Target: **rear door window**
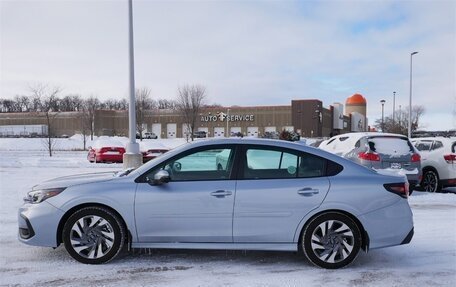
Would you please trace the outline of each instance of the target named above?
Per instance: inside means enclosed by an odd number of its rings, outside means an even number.
[[[433,146],[432,149],[433,150],[440,149],[438,148],[443,148],[443,143],[440,141],[435,141]]]
[[[296,153],[285,149],[251,148],[246,149],[246,164],[244,164],[243,179],[274,179],[297,178],[305,178],[327,176],[327,169],[329,161],[321,157],[307,153]],[[331,175],[339,173],[342,169],[339,165],[334,163],[335,167],[331,169]]]
[[[420,151],[429,151],[431,149],[432,145],[432,141],[428,140],[423,140],[425,141],[420,141],[415,144],[415,147]]]

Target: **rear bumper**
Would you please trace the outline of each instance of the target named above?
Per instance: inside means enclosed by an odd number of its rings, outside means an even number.
[[[121,154],[117,155],[113,155],[99,154],[101,155],[97,155],[97,161],[100,162],[123,162],[123,155]]]
[[[406,237],[402,242],[401,245],[407,244],[410,243],[413,237],[414,233],[414,229],[413,227]]]
[[[454,179],[450,179],[440,180],[440,183],[442,187],[455,187],[456,185],[456,178],[452,178]]]
[[[406,199],[401,199],[389,206],[358,216],[365,229],[369,237],[369,249],[373,249],[404,244],[409,243],[413,236],[413,214]]]

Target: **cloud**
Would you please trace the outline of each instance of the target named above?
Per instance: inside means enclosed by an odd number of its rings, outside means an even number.
[[[372,122],[381,115],[380,99],[387,99],[386,114],[391,112],[392,91],[397,91],[397,104],[404,106],[408,104],[410,52],[420,51],[414,58],[413,85],[414,103],[426,106],[427,112],[425,119],[430,128],[451,128],[452,122],[442,124],[435,114],[448,114],[451,119],[452,96],[456,95],[455,79],[456,75],[456,3],[452,1],[315,1],[281,2],[202,2],[134,1],[135,57],[136,85],[150,87],[157,98],[174,98],[179,84],[198,83],[206,86],[211,101],[225,105],[288,105],[292,99],[309,98],[321,98],[326,106],[334,102],[344,102],[347,97],[356,92],[362,93],[368,99],[368,116]],[[1,98],[27,93],[26,86],[30,81],[51,83],[62,86],[69,92],[86,95],[95,94],[101,98],[126,97],[128,88],[128,70],[126,1],[63,1],[59,2],[1,2]]]

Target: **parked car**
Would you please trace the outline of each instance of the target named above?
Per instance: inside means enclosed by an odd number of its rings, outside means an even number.
[[[158,137],[155,133],[151,132],[145,132],[145,130],[142,134],[142,138],[145,139],[157,139]],[[136,133],[136,139],[140,139],[141,137],[141,133],[137,132]]]
[[[425,191],[432,192],[440,191],[443,187],[451,187],[456,186],[456,138],[434,137],[428,137],[426,138],[418,138],[412,139],[412,142],[419,151],[421,155],[421,164],[423,175],[420,185]]]
[[[277,131],[266,131],[268,132],[264,132],[263,136],[262,136],[263,138],[272,139],[279,139],[280,135]]]
[[[193,133],[193,137],[196,138],[206,138],[207,136],[206,132],[204,131],[196,131]]]
[[[152,142],[144,142],[140,144],[140,148],[143,155],[143,163],[147,162],[150,160],[162,155],[170,150],[169,148],[164,146],[163,144],[154,141]]]
[[[155,133],[151,132],[145,132],[143,138],[148,139],[157,139],[158,137]]]
[[[110,162],[123,163],[123,155],[125,151],[123,144],[118,141],[114,140],[106,140],[96,140],[93,146],[89,147],[89,151],[87,157],[90,162],[100,163],[98,162]]]
[[[330,269],[344,267],[355,259],[360,251],[409,243],[413,236],[412,213],[408,203],[408,185],[405,176],[380,174],[336,155],[300,144],[275,140],[231,138],[199,141],[176,148],[137,168],[115,173],[100,173],[59,178],[34,186],[24,199],[25,203],[18,211],[19,241],[31,245],[55,247],[62,243],[73,258],[83,263],[92,264],[105,263],[116,257],[125,245],[135,248],[263,250],[301,252],[315,265]],[[216,165],[217,155],[229,154],[227,163],[220,169]]]
[[[383,172],[390,172],[407,175],[411,193],[421,179],[421,156],[405,135],[369,132],[367,133],[348,133],[335,136],[321,143],[319,148],[333,153],[353,161],[364,166]]]

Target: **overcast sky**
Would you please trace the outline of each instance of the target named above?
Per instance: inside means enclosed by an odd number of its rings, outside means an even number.
[[[419,51],[413,58],[413,103],[425,106],[426,112],[423,122],[428,129],[456,129],[456,119],[453,113],[456,109],[456,1],[431,1],[133,1],[135,49],[135,65],[136,87],[149,87],[153,97],[175,99],[178,86],[185,84],[201,84],[207,88],[209,102],[228,106],[289,105],[292,99],[321,99],[326,107],[335,102],[345,102],[346,98],[355,93],[360,93],[367,98],[369,123],[381,117],[381,99],[386,99],[385,114],[392,114],[392,94],[396,90],[396,105],[408,106],[409,91],[410,52]],[[95,95],[102,99],[128,97],[128,41],[127,0],[99,1],[0,1],[0,98],[11,98],[18,94],[28,96],[30,84],[41,83],[62,87],[65,94]]]

